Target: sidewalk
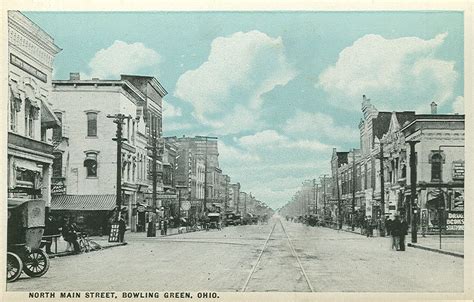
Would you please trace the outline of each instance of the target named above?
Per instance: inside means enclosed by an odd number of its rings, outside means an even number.
[[[88,238],[91,240],[93,251],[110,248],[112,247],[125,245],[127,243],[108,242],[108,236],[92,236]],[[60,236],[57,240],[57,246],[56,248],[54,240],[50,249],[54,252],[51,254],[49,254],[49,258],[53,258],[71,255],[75,254],[71,251],[67,251],[67,247],[68,245],[66,241]],[[94,245],[95,242],[98,246]]]
[[[464,236],[443,235],[441,238],[441,249],[440,246],[440,241],[439,236],[435,235],[426,235],[426,237],[423,237],[418,233],[417,243],[412,243],[408,242],[407,245],[414,248],[417,248],[450,255],[464,258]],[[411,238],[407,238],[409,242]]]
[[[409,233],[406,237],[406,245],[413,248],[417,248],[425,250],[449,255],[464,258],[464,236],[460,235],[442,235],[441,240],[441,249],[440,246],[440,240],[438,235],[427,235],[424,237],[419,233],[417,237],[417,243],[411,243],[411,236]],[[341,230],[365,236],[367,235],[361,233],[361,228],[356,228],[352,232],[351,226],[343,225]],[[380,235],[378,230],[373,230],[373,237],[379,237]],[[330,229],[338,230],[334,228]]]

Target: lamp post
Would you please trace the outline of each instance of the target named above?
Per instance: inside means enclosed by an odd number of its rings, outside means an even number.
[[[416,169],[416,158],[415,145],[420,141],[408,141],[410,148],[410,156],[409,160],[410,166],[410,208],[408,214],[408,219],[411,224],[411,239],[412,243],[417,243],[417,222],[414,216],[414,210],[416,195],[417,172]]]

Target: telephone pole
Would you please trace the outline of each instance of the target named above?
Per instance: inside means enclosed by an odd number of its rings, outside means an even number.
[[[355,149],[353,149],[352,152],[352,194],[351,213],[352,211],[351,218],[351,230],[354,231],[355,229],[355,204],[356,176],[356,172],[355,153]]]
[[[117,162],[116,181],[116,215],[115,220],[118,221],[120,217],[121,206],[122,202],[122,188],[121,190],[122,182],[122,160],[121,156],[122,142],[128,140],[122,137],[123,133],[123,125],[125,124],[124,120],[127,119],[127,120],[131,119],[131,116],[126,116],[123,114],[117,114],[113,115],[107,115],[107,118],[112,118],[114,123],[118,124],[117,125],[116,137],[111,139],[117,142],[117,151],[116,158]]]
[[[410,148],[410,156],[409,160],[410,168],[410,207],[408,211],[408,220],[411,224],[411,243],[417,243],[417,222],[414,216],[415,200],[417,195],[416,190],[417,177],[416,164],[416,154],[415,145],[420,141],[408,141]],[[441,231],[441,223],[439,227]],[[441,222],[441,219],[438,220]]]
[[[157,128],[158,128],[157,121],[152,117],[150,121],[151,125],[150,129],[151,139],[151,147],[147,147],[147,149],[152,151],[152,203],[153,217],[152,215],[153,222],[153,226],[157,225],[156,224],[156,220],[157,198],[157,162],[158,150],[157,141],[158,137]],[[156,230],[155,229],[147,233],[152,237],[156,237]]]
[[[339,166],[338,162],[339,160],[337,158],[336,169],[336,185],[338,206],[338,217],[339,229],[342,229],[342,224],[343,220],[342,213],[342,207],[341,202],[339,189],[338,172],[338,166]]]
[[[208,170],[208,140],[211,139],[218,139],[218,137],[204,136],[196,136],[196,138],[200,139],[204,139],[205,143],[205,153],[204,157],[205,165],[204,186],[204,196],[203,207],[203,211],[204,213],[207,209],[207,200],[208,190],[207,186]]]
[[[383,148],[384,144],[383,142],[380,142],[380,169],[381,189],[381,199],[380,203],[381,211],[381,218],[380,235],[381,237],[385,237],[385,196],[384,181],[385,183],[384,176],[384,152]]]

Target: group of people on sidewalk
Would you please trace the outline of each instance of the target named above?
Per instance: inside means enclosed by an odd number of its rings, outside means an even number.
[[[391,248],[400,251],[405,251],[405,237],[408,233],[408,222],[404,219],[400,219],[400,215],[396,214],[393,221],[387,217],[385,224],[387,232],[387,235],[392,235],[392,244]]]

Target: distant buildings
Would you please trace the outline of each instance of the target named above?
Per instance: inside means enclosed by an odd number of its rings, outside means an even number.
[[[450,216],[463,215],[464,199],[464,115],[450,114],[437,114],[436,102],[431,104],[432,114],[416,114],[410,111],[398,112],[379,112],[364,95],[362,106],[363,118],[359,126],[361,137],[361,150],[355,149],[348,152],[338,152],[334,149],[332,159],[333,191],[338,192],[342,207],[341,211],[343,223],[351,224],[353,218],[356,225],[360,225],[365,218],[380,220],[382,216],[391,217],[398,213],[411,221],[412,215],[424,231],[433,231],[439,227],[439,208],[443,208],[442,224]],[[416,170],[416,194],[413,198],[415,207],[410,212],[411,192],[410,142],[417,142],[413,151]],[[448,230],[460,230],[464,227],[453,222],[448,226]],[[352,204],[354,197],[354,216],[352,216]],[[459,223],[459,219],[453,221]]]
[[[280,210],[285,215],[295,216],[315,214],[335,228],[339,224],[362,226],[365,219],[372,220],[380,226],[384,218],[398,214],[410,221],[413,217],[421,232],[430,232],[439,230],[440,225],[448,231],[456,232],[464,230],[464,142],[464,115],[450,114],[438,114],[436,102],[431,102],[431,114],[417,114],[413,111],[391,112],[379,111],[364,95],[361,108],[363,116],[359,124],[360,136],[360,147],[345,151],[338,151],[335,147],[330,160],[331,168],[331,178],[320,177],[320,182],[306,180],[290,202]],[[321,183],[321,179],[328,181],[329,185],[325,190],[331,194],[322,203],[320,192],[326,186]],[[411,188],[412,175],[416,177],[414,182],[416,195],[412,197]],[[411,210],[411,201],[414,205]]]

